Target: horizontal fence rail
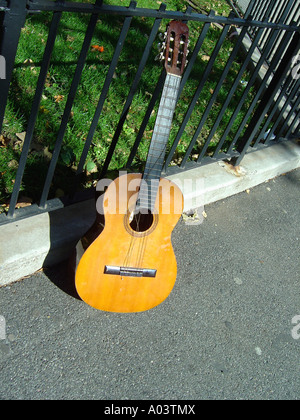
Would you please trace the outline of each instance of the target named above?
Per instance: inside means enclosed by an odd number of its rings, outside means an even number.
[[[0,0],[0,18],[1,31],[0,55],[5,58],[7,78],[0,80],[0,128],[5,148],[7,134],[6,113],[12,106],[18,108],[18,95],[14,94],[15,69],[19,68],[16,59],[20,37],[27,19],[38,16],[40,21],[51,16],[43,57],[32,66],[39,68],[35,90],[27,118],[24,137],[11,192],[7,186],[0,184],[9,199],[5,206],[6,212],[0,215],[0,224],[41,212],[53,210],[87,196],[78,192],[88,171],[86,165],[94,149],[105,150],[103,158],[95,163],[97,167],[96,179],[107,177],[117,152],[124,155],[118,169],[138,170],[143,166],[142,151],[146,146],[166,75],[162,67],[154,78],[155,82],[147,94],[147,102],[138,106],[137,98],[145,84],[145,74],[150,68],[159,69],[160,64],[153,61],[153,55],[162,25],[173,19],[181,20],[191,25],[194,35],[194,40],[181,83],[175,121],[167,151],[164,169],[165,173],[173,172],[222,159],[233,159],[235,165],[240,164],[246,152],[269,145],[272,141],[296,135],[299,130],[299,79],[295,59],[300,47],[300,35],[299,20],[286,20],[294,1],[289,1],[277,22],[272,21],[274,10],[269,5],[261,21],[252,18],[250,5],[244,19],[232,13],[227,17],[217,15],[211,10],[207,15],[194,12],[190,6],[185,12],[169,11],[163,3],[157,10],[139,8],[134,0],[126,7],[105,5],[102,0],[96,0],[94,4],[64,1],[32,0],[12,0],[8,2]],[[89,16],[83,41],[76,61],[60,119],[56,123],[55,141],[52,146],[49,161],[41,175],[42,187],[32,205],[18,210],[18,202],[21,190],[30,193],[23,184],[42,109],[41,105],[50,74],[55,65],[56,40],[64,31],[63,17],[67,14],[83,14]],[[77,92],[83,89],[83,79],[88,67],[95,65],[100,69],[103,79],[102,86],[92,100],[94,107],[85,132],[81,135],[84,140],[80,154],[65,166],[72,173],[66,198],[55,198],[55,179],[65,145],[66,137],[74,124],[71,120],[77,105]],[[106,111],[119,67],[129,60],[128,50],[130,30],[141,31],[140,27],[146,20],[148,29],[144,37],[145,43],[137,62],[129,65],[135,70],[131,77],[125,67],[128,78],[127,92],[122,98],[122,107],[118,109],[116,122],[106,144],[99,134],[110,121]],[[118,37],[108,63],[89,64],[89,54],[98,29],[106,15],[115,19],[114,24],[118,28]],[[132,115],[134,107],[144,109],[139,125],[135,125]],[[119,150],[120,139],[125,139],[127,131],[131,140],[123,150]],[[207,40],[209,36],[214,37],[210,42],[212,49],[207,55]],[[45,138],[44,147],[50,147]],[[249,34],[253,37],[249,45]],[[254,59],[259,48],[260,54]]]

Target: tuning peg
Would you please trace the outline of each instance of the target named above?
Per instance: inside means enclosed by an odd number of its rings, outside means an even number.
[[[163,51],[165,49],[166,45],[166,43],[164,42],[162,43],[158,43],[158,49],[159,51]]]
[[[155,57],[155,61],[160,61],[164,60],[164,56],[163,52],[159,52],[161,53],[159,54]]]
[[[167,32],[163,33],[159,33],[159,35],[158,36],[161,41],[162,41],[166,40]]]

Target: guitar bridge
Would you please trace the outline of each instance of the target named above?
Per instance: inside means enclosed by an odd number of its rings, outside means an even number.
[[[125,276],[138,277],[155,277],[156,275],[157,270],[153,269],[137,268],[132,267],[114,266],[110,266],[106,265],[104,269],[104,273],[106,274],[115,275]]]

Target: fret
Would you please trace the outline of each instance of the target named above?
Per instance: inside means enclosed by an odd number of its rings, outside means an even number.
[[[156,131],[161,131],[160,128],[165,129],[171,130],[170,129],[170,125],[168,125],[162,124],[157,122],[156,124],[157,128],[158,128],[160,129]]]
[[[155,146],[151,147],[151,149],[152,153],[154,151],[159,151],[161,154],[163,150],[162,151],[162,147],[156,147]],[[157,142],[156,145],[158,145]]]
[[[177,98],[173,96],[172,96],[167,95],[163,97],[163,100],[174,101],[176,101]]]

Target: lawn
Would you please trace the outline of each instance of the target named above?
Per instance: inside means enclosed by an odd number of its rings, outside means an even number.
[[[22,193],[34,201],[38,200],[55,143],[65,105],[90,16],[64,13],[62,19],[47,77],[22,186]],[[6,203],[11,193],[29,115],[51,20],[51,14],[47,14],[29,16],[21,35],[11,89],[0,142],[1,149],[0,160],[0,204]],[[123,23],[123,18],[108,16],[101,16],[98,21],[67,128],[56,172],[51,189],[50,198],[68,192],[70,180],[76,170],[112,57]],[[142,55],[154,19],[134,18],[118,63],[88,156],[85,168],[86,177],[83,183],[83,187],[89,187],[96,178],[108,151],[112,138]],[[125,166],[161,71],[161,65],[154,59],[157,54],[156,45],[154,45],[129,111],[109,169],[114,172]],[[216,26],[211,26],[189,79],[181,96],[176,111],[170,138],[169,146],[172,144],[197,87],[200,79],[221,32]],[[209,78],[177,148],[173,163],[179,163],[199,122],[233,47],[233,43],[227,38],[222,48]],[[193,150],[193,155],[197,154],[207,137],[216,117],[239,70],[241,62],[236,61],[232,67]],[[135,170],[142,170],[146,157],[155,121],[156,107],[145,130],[144,136],[134,160]],[[211,7],[219,14],[229,15],[230,9],[225,0],[207,1],[193,0],[193,4],[199,5],[199,12],[209,11]],[[211,143],[210,152],[217,143],[243,90],[242,85],[237,92]],[[202,28],[202,24],[190,22],[190,50],[192,50]],[[168,9],[184,11],[188,2],[179,0],[166,1]],[[138,0],[138,7],[158,9],[160,1]],[[110,0],[105,3],[128,6],[130,0]],[[160,30],[164,32],[167,22],[163,21]],[[245,74],[245,80],[250,76]]]

